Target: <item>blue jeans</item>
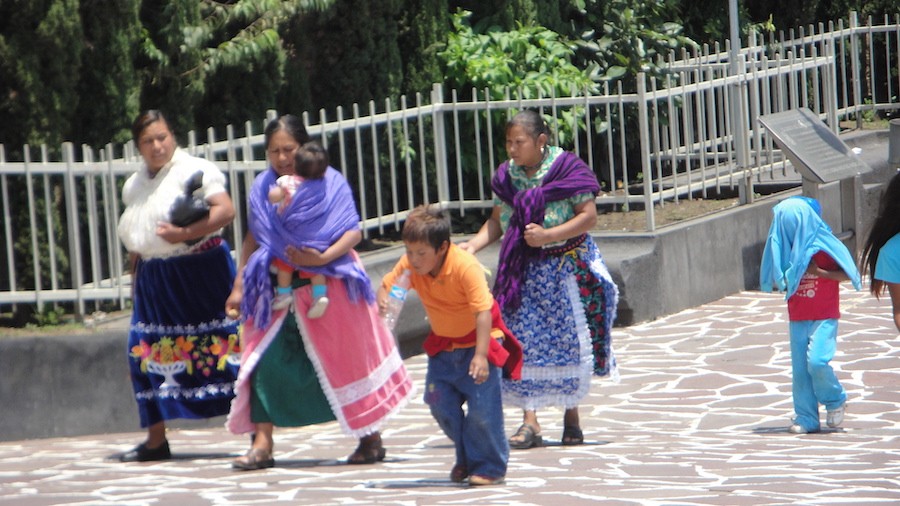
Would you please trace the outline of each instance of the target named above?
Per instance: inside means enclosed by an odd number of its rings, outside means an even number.
[[[835,355],[838,322],[837,318],[824,320],[798,321],[790,322],[790,335],[792,370],[792,391],[794,407],[796,414],[795,423],[812,432],[820,430],[819,404],[825,405],[827,411],[834,410],[844,405],[847,395],[829,363]]]
[[[455,443],[456,463],[466,466],[470,475],[478,475],[490,478],[505,477],[509,453],[509,446],[505,435],[501,394],[501,368],[491,365],[488,380],[477,386],[468,373],[470,363],[474,354],[474,347],[442,352],[429,358],[424,399],[442,430]],[[463,403],[467,403],[467,411],[463,411]]]

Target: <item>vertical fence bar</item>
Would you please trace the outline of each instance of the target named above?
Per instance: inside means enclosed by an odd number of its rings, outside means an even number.
[[[454,144],[454,157],[455,169],[458,191],[458,210],[464,216],[464,204],[465,198],[463,180],[461,144],[460,139],[459,108],[457,90],[453,89],[451,92],[451,105],[450,109],[451,113],[453,129],[452,139]]]
[[[380,160],[380,151],[378,145],[378,128],[375,120],[376,110],[374,100],[369,100],[369,114],[368,121],[371,144],[372,163],[375,174],[374,180],[376,207],[375,211],[380,233],[384,232],[384,212],[383,191],[381,183],[381,176],[382,172]],[[399,230],[399,222],[395,216],[393,222],[395,229]],[[363,167],[361,163],[360,168],[362,175]],[[362,145],[360,144],[360,152],[362,152]]]
[[[851,69],[852,73],[851,80],[852,84],[853,100],[852,110],[855,116],[857,129],[862,129],[861,104],[861,76],[859,57],[858,24],[857,12],[850,11],[850,23]]]
[[[24,159],[24,167],[28,206],[29,218],[29,228],[31,240],[33,277],[35,286],[35,303],[39,312],[43,310],[42,290],[43,292],[37,234],[38,233],[36,212],[34,198],[34,185],[32,181],[32,171],[30,151],[30,146],[26,144],[23,149]]]
[[[677,165],[677,154],[681,143],[678,128],[678,110],[675,102],[676,98],[672,92],[674,87],[670,73],[666,77],[666,88],[667,92],[666,95],[668,111],[668,134],[670,142],[669,151],[669,160],[673,183],[673,192],[678,196]],[[663,190],[663,181],[661,177],[658,183],[661,194]],[[664,204],[664,199],[660,199],[661,208]]]
[[[4,242],[6,247],[7,263],[7,273],[10,285],[9,290],[16,291],[16,279],[14,242],[12,230],[12,222],[13,218],[10,206],[9,189],[8,177],[5,173],[0,176],[0,194],[2,198],[4,233]],[[4,146],[0,143],[0,166],[6,165],[6,155]]]
[[[52,182],[51,177],[46,170],[42,176],[44,199],[44,215],[45,230],[47,235],[48,249],[47,253],[50,272],[49,280],[51,292],[59,289],[57,265],[56,244],[57,237],[53,229],[53,207]],[[46,145],[41,145],[41,163],[42,167],[46,167],[49,162],[48,150]]]
[[[88,146],[82,145],[82,162],[84,173],[83,179],[85,192],[85,205],[87,218],[89,257],[91,268],[91,272],[87,282],[95,288],[100,288],[103,277],[100,262],[98,229],[100,229],[99,216],[97,209],[97,194],[95,186],[95,177],[92,170],[93,165],[93,150]]]
[[[835,58],[835,42],[833,38],[826,39],[824,48],[828,63],[824,69],[822,82],[823,88],[823,98],[824,106],[828,123],[833,128],[835,132],[839,131],[838,110],[838,91],[836,86],[837,78],[836,72],[837,70]]]
[[[409,110],[407,104],[407,99],[406,95],[402,95],[400,100],[401,114],[401,121],[404,138],[404,141],[402,145],[404,150],[403,155],[406,184],[407,198],[407,208],[411,209],[414,205],[414,191],[411,153],[412,147],[410,143],[409,116]]]
[[[626,202],[630,196],[630,191],[629,187],[630,181],[630,177],[627,162],[625,122],[626,111],[625,110],[625,103],[623,99],[622,81],[618,81],[617,86],[617,100],[616,105],[618,110],[619,126],[619,146],[620,162],[623,173],[623,187],[625,194]]]
[[[393,124],[390,118],[392,110],[390,99],[385,99],[384,103],[386,120],[385,127],[387,134],[388,144],[387,148],[388,152],[388,158],[391,186],[391,196],[392,212],[397,213],[399,209],[397,173],[394,136],[393,131]],[[399,229],[399,225],[395,222],[395,227]]]
[[[647,231],[655,231],[654,201],[651,168],[649,156],[649,135],[648,114],[645,73],[638,73],[637,80],[637,103],[638,109],[639,139],[641,147],[641,167],[644,175],[643,179],[644,201]]]
[[[485,201],[484,167],[481,126],[481,112],[478,106],[479,102],[478,96],[478,92],[476,88],[472,88],[471,92],[472,102],[473,103],[472,112],[475,134],[476,162],[476,170],[478,190],[477,189],[478,201]],[[490,130],[490,124],[486,127]]]
[[[870,109],[874,112],[876,110],[878,101],[876,92],[877,86],[877,70],[875,63],[874,33],[872,25],[872,17],[868,15],[867,20],[865,33],[869,59],[868,64],[869,69],[867,87],[869,92],[871,104],[864,104],[866,109]]]
[[[425,133],[425,118],[418,112],[418,123],[419,153],[421,185],[423,200],[427,202],[431,200],[429,190],[426,154]],[[418,111],[422,110],[422,93],[416,93],[416,106]]]
[[[112,144],[107,144],[106,149],[106,175],[110,189],[110,193],[114,195],[107,204],[106,208],[111,225],[110,244],[109,248],[112,266],[110,276],[115,282],[117,289],[117,294],[120,307],[125,308],[126,296],[131,294],[124,289],[124,281],[125,271],[123,253],[123,248],[119,246],[117,231],[118,227],[119,214],[119,201],[118,188],[116,184],[116,177],[114,169],[114,153]],[[124,162],[124,152],[122,161]]]
[[[442,206],[450,204],[449,187],[449,172],[447,156],[445,145],[446,140],[443,99],[443,90],[441,84],[435,84],[432,89],[431,97],[431,101],[433,109],[433,123],[435,167],[435,174],[437,186],[438,197],[438,201]]]
[[[500,165],[495,160],[494,154],[493,125],[491,102],[491,97],[488,90],[484,90],[485,118],[485,122],[487,126],[487,138],[489,174],[491,179],[493,178],[497,165]],[[493,195],[491,192],[489,195],[492,201]],[[505,131],[504,133],[504,141],[505,139]]]
[[[70,263],[73,267],[72,277],[76,295],[77,314],[85,315],[85,304],[82,285],[84,284],[83,274],[81,268],[83,264],[82,257],[82,250],[80,242],[78,211],[77,190],[75,182],[74,155],[73,145],[68,142],[63,145],[64,161],[66,165],[64,192],[67,206],[70,253],[74,258],[70,259]]]

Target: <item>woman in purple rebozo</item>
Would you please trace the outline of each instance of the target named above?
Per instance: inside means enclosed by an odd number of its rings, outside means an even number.
[[[600,186],[591,168],[575,154],[549,144],[551,132],[540,114],[532,109],[518,112],[506,125],[506,150],[510,158],[499,166],[492,181],[492,188],[496,196],[492,214],[475,236],[459,246],[473,253],[503,237],[493,292],[507,326],[522,344],[524,356],[521,380],[503,382],[503,403],[523,409],[523,422],[508,442],[515,450],[542,446],[544,441],[536,410],[550,406],[561,406],[565,409],[561,442],[564,446],[584,443],[577,404],[588,394],[592,376],[615,375],[616,367],[610,333],[616,313],[618,291],[590,234],[597,218],[595,198]]]
[[[299,118],[287,115],[270,122],[265,131],[266,147],[271,167],[256,177],[249,196],[249,229],[239,263],[239,274],[225,308],[232,313],[239,310],[244,320],[241,339],[242,361],[227,427],[234,433],[255,433],[250,450],[233,462],[234,469],[251,470],[273,467],[274,426],[295,427],[337,420],[345,433],[360,440],[357,448],[347,459],[350,464],[366,464],[382,460],[386,454],[380,438],[380,426],[406,403],[414,390],[393,338],[378,316],[370,281],[353,247],[361,240],[359,217],[349,185],[340,173],[329,166],[323,179],[305,181],[281,214],[268,200],[268,192],[279,176],[294,173],[296,149],[310,140]],[[306,317],[312,298],[308,278],[295,277],[292,305],[285,309],[272,311],[273,292],[270,265],[275,257],[305,272],[326,274],[329,308],[319,319]]]

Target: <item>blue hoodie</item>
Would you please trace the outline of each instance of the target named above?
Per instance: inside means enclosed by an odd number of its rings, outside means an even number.
[[[776,290],[785,292],[785,299],[790,298],[795,292],[814,254],[821,250],[833,258],[850,279],[855,289],[861,289],[861,278],[853,258],[848,249],[835,237],[830,228],[820,217],[820,206],[816,200],[805,197],[791,197],[777,204],[773,209],[774,218],[769,231],[763,254],[760,273],[760,289],[769,292]]]

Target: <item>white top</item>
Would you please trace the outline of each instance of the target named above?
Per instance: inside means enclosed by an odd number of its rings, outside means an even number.
[[[199,170],[203,172],[202,187],[194,194],[207,200],[214,195],[225,192],[225,176],[217,166],[208,160],[192,156],[178,147],[169,163],[165,164],[154,176],[150,173],[145,164],[126,180],[122,192],[122,200],[126,207],[120,219],[118,227],[118,235],[129,252],[138,253],[144,258],[167,257],[187,253],[191,247],[184,243],[170,243],[155,234],[158,222],[168,222],[170,209],[175,199],[184,193],[185,184],[190,177]],[[222,233],[220,229],[208,235],[213,236]]]

